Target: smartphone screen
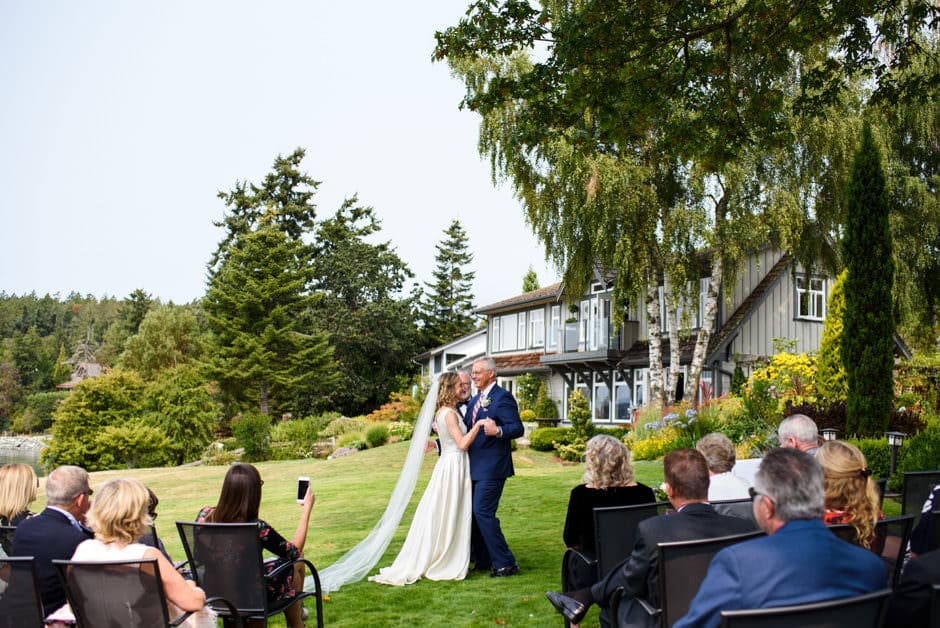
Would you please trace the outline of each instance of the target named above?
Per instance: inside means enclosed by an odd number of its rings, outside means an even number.
[[[297,487],[297,502],[302,503],[308,489],[310,481],[309,477],[303,476],[298,478]]]

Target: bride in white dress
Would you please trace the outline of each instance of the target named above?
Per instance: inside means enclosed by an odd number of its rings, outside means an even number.
[[[471,483],[467,450],[484,423],[479,421],[468,431],[456,410],[456,403],[461,398],[460,380],[456,373],[444,373],[440,378],[435,419],[441,444],[441,453],[425,491],[419,503],[406,539],[392,565],[381,569],[377,575],[369,577],[369,581],[398,586],[413,583],[422,577],[434,580],[462,580],[468,571],[472,516]]]

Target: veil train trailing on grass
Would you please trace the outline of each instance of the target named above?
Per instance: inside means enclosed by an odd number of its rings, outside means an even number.
[[[335,591],[345,584],[361,580],[371,571],[382,557],[396,531],[405,510],[412,496],[423,461],[432,419],[435,413],[438,388],[438,378],[434,377],[415,424],[410,444],[401,473],[383,515],[366,538],[332,564],[319,571],[321,586],[324,593]],[[308,576],[305,581],[304,589],[313,588],[312,577]]]

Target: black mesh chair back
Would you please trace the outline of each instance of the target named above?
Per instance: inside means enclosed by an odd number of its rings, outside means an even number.
[[[748,610],[721,611],[721,628],[792,628],[796,626],[803,628],[880,628],[884,622],[890,590],[887,589],[863,595],[834,600],[797,605]]]
[[[627,506],[593,508],[597,557],[597,577],[598,581],[629,556],[635,545],[637,525],[643,520],[663,513],[668,506],[669,502],[657,502],[655,503]]]
[[[170,621],[158,565],[155,559],[144,559],[101,562],[53,561],[64,587],[79,628],[104,628],[162,626],[170,626]]]
[[[936,549],[940,549],[940,505],[939,503],[935,509],[931,511],[928,523],[929,523],[927,530],[927,551],[931,551]]]
[[[903,566],[903,561],[914,524],[914,515],[902,515],[894,517],[888,517],[877,522],[875,528],[875,537],[870,548],[878,553],[885,565],[889,580],[889,586],[894,587],[900,577]],[[834,524],[828,526],[831,531],[842,539],[854,544],[858,544],[855,531],[851,524]]]
[[[741,518],[754,522],[756,528],[757,524],[753,512],[753,500],[749,498],[714,501],[710,503],[719,514]]]
[[[12,549],[13,537],[15,533],[16,527],[14,526],[0,525],[0,547],[6,556],[12,556]]]
[[[294,562],[303,562],[314,579],[315,590],[298,592],[296,596],[276,606],[268,606],[258,523],[209,523],[176,521],[177,526],[194,580],[210,596],[219,596],[231,602],[246,619],[265,619],[284,610],[287,606],[305,597],[314,596],[316,600],[317,625],[323,627],[322,606],[322,593],[317,571],[309,561],[302,559]],[[226,609],[213,607],[223,617],[226,613]],[[294,563],[284,563],[283,569],[293,569]]]
[[[915,514],[915,525],[919,519],[924,503],[935,486],[940,483],[940,470],[931,470],[929,471],[922,471],[904,472],[902,488],[902,514]]]
[[[932,586],[931,593],[930,612],[928,626],[940,626],[940,584],[934,584]]]
[[[700,540],[660,543],[657,549],[659,560],[658,590],[661,619],[660,625],[666,628],[671,627],[676,621],[687,613],[692,600],[705,577],[712,559],[721,549],[737,543],[765,535],[762,531],[756,530],[752,532]]]
[[[9,557],[0,559],[0,628],[30,628],[43,626],[44,615],[33,557]]]

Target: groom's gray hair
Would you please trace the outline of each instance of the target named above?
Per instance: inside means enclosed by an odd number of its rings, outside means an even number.
[[[496,371],[496,365],[495,360],[491,357],[484,357],[476,361],[476,363],[482,363],[486,369],[494,372],[495,375]]]

